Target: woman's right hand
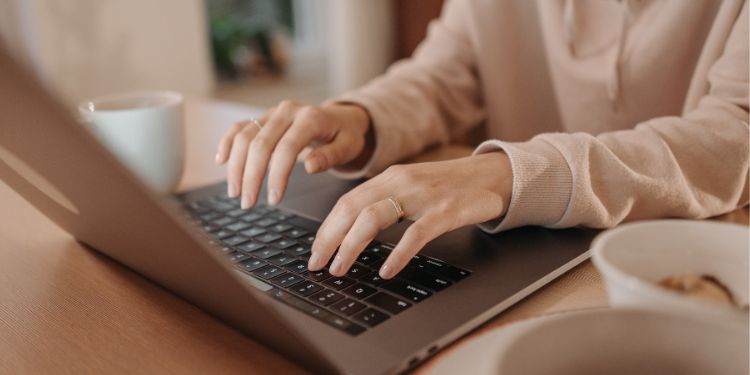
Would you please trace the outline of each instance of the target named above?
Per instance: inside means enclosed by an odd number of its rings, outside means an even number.
[[[372,147],[366,147],[370,121],[367,111],[358,105],[350,104],[331,104],[320,106],[310,106],[291,101],[283,101],[256,121],[248,120],[234,124],[223,137],[219,144],[215,162],[222,164],[227,163],[227,172],[228,196],[233,197],[241,197],[241,208],[249,208],[256,203],[264,176],[268,168],[268,204],[275,205],[282,199],[293,167],[300,153],[308,146],[314,147],[304,160],[305,169],[309,173],[317,173],[335,166],[369,159]]]

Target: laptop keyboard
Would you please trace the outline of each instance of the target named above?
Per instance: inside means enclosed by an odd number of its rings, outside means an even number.
[[[329,274],[327,268],[313,272],[307,269],[311,246],[320,223],[275,208],[259,205],[246,211],[239,207],[239,201],[222,194],[197,202],[186,203],[186,207],[198,225],[209,234],[217,248],[241,271],[274,286],[268,293],[272,297],[351,335],[357,335],[408,309],[470,275],[470,271],[453,266],[437,259],[421,255],[415,256],[404,270],[391,280],[382,280],[377,272],[394,246],[375,241],[368,245],[344,277],[335,277]]]

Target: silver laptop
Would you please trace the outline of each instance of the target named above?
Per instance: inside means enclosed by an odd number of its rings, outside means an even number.
[[[378,267],[409,223],[404,222],[385,231],[364,251],[346,277],[332,277],[326,272],[309,272],[305,265],[317,226],[340,196],[359,182],[341,181],[325,174],[311,176],[296,167],[284,203],[276,209],[261,204],[251,210],[240,210],[236,201],[225,196],[223,183],[167,198],[155,195],[114,158],[34,77],[0,47],[0,178],[58,225],[92,249],[102,253],[300,364],[303,368],[320,373],[375,374],[402,372],[416,365],[587,258],[589,245],[596,232],[582,229],[558,230],[530,227],[490,236],[474,227],[461,228],[433,240],[396,278],[388,282],[377,277]]]

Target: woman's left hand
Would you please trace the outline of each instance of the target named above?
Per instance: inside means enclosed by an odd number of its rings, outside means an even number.
[[[322,269],[335,252],[335,257],[330,267],[330,273],[335,276],[344,276],[358,256],[380,231],[396,223],[399,219],[396,207],[388,198],[392,197],[401,206],[405,218],[414,220],[379,271],[380,276],[385,279],[392,278],[430,241],[442,234],[462,226],[480,223],[503,216],[509,203],[512,187],[512,174],[508,157],[503,152],[493,152],[453,160],[392,166],[384,172],[360,185],[340,198],[317,232],[308,266],[313,271]]]

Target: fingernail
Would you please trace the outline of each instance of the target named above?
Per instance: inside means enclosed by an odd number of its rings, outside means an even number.
[[[308,269],[312,270],[316,270],[319,268],[318,265],[320,258],[319,254],[315,252],[313,252],[310,257],[308,263]]]
[[[341,257],[337,255],[334,259],[333,263],[331,264],[330,271],[328,271],[332,274],[338,274],[342,266],[342,264]]]
[[[268,193],[268,200],[270,205],[275,205],[279,203],[279,194],[277,190],[275,189],[270,189]]]
[[[221,161],[221,156],[218,152],[215,156],[215,159],[216,163],[220,163]]]
[[[386,263],[382,267],[379,272],[380,277],[384,279],[389,279],[395,276],[394,267],[393,267]]]

